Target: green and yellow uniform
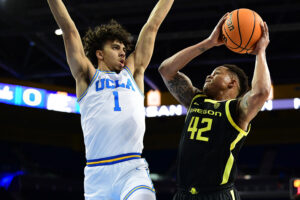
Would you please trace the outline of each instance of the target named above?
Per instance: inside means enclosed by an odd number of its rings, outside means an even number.
[[[233,185],[236,178],[237,171],[236,162],[239,150],[243,144],[245,139],[249,132],[250,126],[247,131],[242,130],[236,123],[236,119],[238,115],[237,110],[237,99],[222,101],[211,100],[202,94],[196,94],[191,103],[185,120],[185,124],[182,133],[179,149],[178,162],[177,183],[179,188],[179,192],[192,196],[200,194],[211,194],[222,191],[227,191],[234,198],[235,191]],[[174,198],[177,199],[189,199],[187,198]]]

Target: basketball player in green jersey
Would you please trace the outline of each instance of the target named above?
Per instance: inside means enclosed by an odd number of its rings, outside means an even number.
[[[271,81],[266,59],[266,49],[269,43],[269,36],[267,24],[265,22],[261,24],[262,32],[262,36],[251,53],[256,56],[256,60],[251,90],[247,90],[248,84],[247,77],[241,69],[234,65],[225,64],[221,66],[216,67],[211,74],[207,76],[202,90],[194,87],[190,79],[185,75],[179,71],[183,68],[193,59],[209,49],[213,47],[223,45],[221,38],[221,28],[226,18],[227,14],[222,17],[209,37],[196,45],[183,49],[163,62],[159,69],[165,83],[171,93],[180,103],[189,108],[182,133],[179,149],[178,161],[177,182],[178,190],[174,197],[174,200],[225,200],[240,199],[240,198],[234,186],[237,170],[236,165],[237,155],[244,141],[250,130],[250,122],[257,114],[263,106],[269,95],[271,87]]]

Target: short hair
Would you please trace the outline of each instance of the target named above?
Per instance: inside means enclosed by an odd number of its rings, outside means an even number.
[[[230,72],[232,72],[237,75],[237,76],[239,80],[239,84],[240,88],[237,98],[243,96],[249,89],[248,81],[248,77],[243,70],[236,65],[232,64],[223,64],[222,66],[226,67]]]
[[[118,22],[112,19],[109,23],[98,26],[96,26],[93,31],[90,27],[83,38],[83,42],[84,50],[86,55],[95,66],[99,65],[98,64],[98,61],[95,52],[98,50],[103,50],[104,44],[108,41],[113,41],[117,40],[122,43],[123,43],[125,47],[127,50],[131,50],[132,42],[132,38],[131,34],[124,29]]]

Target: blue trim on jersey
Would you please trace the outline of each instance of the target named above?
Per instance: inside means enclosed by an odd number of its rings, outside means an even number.
[[[82,100],[85,95],[87,94],[88,90],[95,80],[99,73],[99,70],[96,69],[96,71],[92,79],[92,80],[87,88],[81,96],[80,94],[80,96],[77,100],[78,103]]]
[[[126,65],[125,67],[123,68],[127,71],[134,83],[137,88],[142,96],[144,97],[144,93],[141,91],[136,82],[130,70]]]
[[[110,165],[126,161],[134,159],[140,159],[141,157],[141,153],[126,153],[128,154],[124,154],[108,157],[98,159],[88,160],[87,161],[87,166],[90,167],[106,165]]]
[[[154,188],[152,188],[148,186],[144,185],[139,185],[141,186],[136,186],[136,187],[129,191],[123,200],[127,200],[134,192],[140,189],[146,189],[152,191],[154,194],[155,192]]]
[[[108,74],[116,74],[116,72],[114,71],[105,71],[99,70],[100,72]]]

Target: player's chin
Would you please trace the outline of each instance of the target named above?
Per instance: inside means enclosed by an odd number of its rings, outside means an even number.
[[[210,91],[210,87],[211,89],[209,82],[206,82],[203,87],[203,92],[205,92],[205,93]]]
[[[118,66],[120,67],[120,69],[124,68],[125,66],[126,65],[122,62],[120,62]]]
[[[115,70],[121,71],[125,66],[123,64],[119,64],[118,65],[117,64],[115,68],[117,69]]]
[[[203,88],[203,90],[208,88],[209,86],[209,82],[205,82]]]

